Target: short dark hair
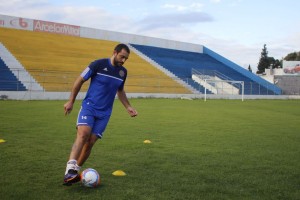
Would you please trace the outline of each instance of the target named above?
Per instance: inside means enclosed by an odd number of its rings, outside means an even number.
[[[130,50],[128,46],[125,44],[121,43],[117,45],[114,50],[115,51],[118,53],[121,52],[122,49],[125,49],[130,55]]]

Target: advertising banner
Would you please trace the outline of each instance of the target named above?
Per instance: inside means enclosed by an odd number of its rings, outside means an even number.
[[[33,20],[29,19],[22,18],[16,17],[7,16],[3,15],[0,15],[0,27],[13,28],[15,29],[30,30],[32,31],[33,29]]]
[[[300,75],[300,61],[283,61],[283,70],[285,75]]]
[[[52,22],[38,20],[34,20],[33,31],[41,32],[45,32],[59,34],[74,36],[80,36],[80,26],[77,26],[64,24]]]

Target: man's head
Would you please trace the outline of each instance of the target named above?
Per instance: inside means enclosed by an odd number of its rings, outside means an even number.
[[[130,53],[130,50],[127,45],[123,44],[119,44],[115,47],[111,61],[113,66],[122,66],[128,58]]]

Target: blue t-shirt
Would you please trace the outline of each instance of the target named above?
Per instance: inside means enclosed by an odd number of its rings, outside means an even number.
[[[118,90],[123,90],[125,82],[127,75],[127,70],[122,66],[112,66],[110,59],[106,58],[107,59],[100,59],[93,62],[82,72],[81,76],[85,80],[91,79],[89,88],[84,99],[82,103],[82,107],[85,108],[85,107],[94,109],[98,112],[100,112],[106,115],[110,115],[112,111],[113,104],[116,94]]]

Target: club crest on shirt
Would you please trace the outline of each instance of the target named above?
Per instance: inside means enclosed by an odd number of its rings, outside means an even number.
[[[124,77],[125,73],[122,69],[121,71],[120,69],[119,74],[121,77]]]

